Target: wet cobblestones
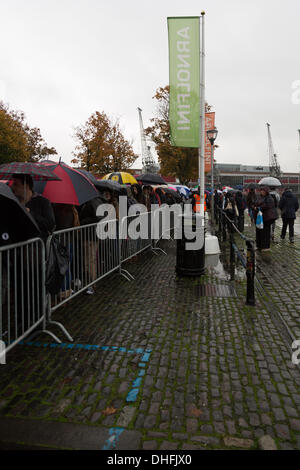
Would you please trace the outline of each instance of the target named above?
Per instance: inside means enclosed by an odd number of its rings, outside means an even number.
[[[0,416],[78,423],[110,428],[118,425],[141,433],[140,449],[178,449],[257,448],[259,438],[268,433],[280,448],[299,448],[300,432],[300,370],[292,364],[284,333],[258,295],[255,308],[245,305],[246,289],[245,275],[240,274],[231,282],[229,272],[211,268],[200,278],[177,278],[175,272],[175,244],[171,240],[162,243],[169,256],[145,253],[126,267],[137,278],[130,283],[116,274],[101,281],[94,297],[81,295],[55,313],[54,319],[63,323],[78,344],[107,346],[116,350],[91,350],[44,347],[51,342],[46,335],[39,335],[40,346],[19,345],[8,354],[7,365],[0,367]],[[258,254],[257,259],[267,274],[264,285],[273,304],[279,308],[290,327],[300,339],[300,296],[299,289],[300,261],[299,256],[300,238],[294,246],[275,244],[267,258]],[[237,296],[200,296],[198,287],[205,284],[232,286]],[[142,353],[135,353],[136,348],[151,350],[135,401],[128,403],[127,397],[141,369]],[[294,259],[293,266],[288,269],[282,265],[287,256]]]

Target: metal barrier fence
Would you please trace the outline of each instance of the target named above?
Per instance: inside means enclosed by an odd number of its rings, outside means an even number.
[[[51,312],[53,312],[67,301],[81,293],[90,287],[98,281],[119,268],[120,264],[117,229],[117,220],[110,220],[99,224],[95,223],[54,232],[53,236],[58,237],[60,243],[67,249],[69,256],[69,266],[64,279],[59,294],[51,296]],[[50,236],[47,242],[47,253],[49,253],[51,238]]]
[[[215,206],[217,209],[215,216],[217,214],[216,221],[219,225],[219,232],[222,236],[223,241],[226,241],[228,231],[230,244],[230,263],[233,267],[235,260],[235,253],[246,271],[247,282],[246,305],[255,306],[255,291],[254,287],[255,273],[255,255],[254,240],[247,238],[244,234],[239,231],[234,222],[234,220],[230,219],[222,208]],[[237,246],[235,242],[234,235],[236,232],[246,244],[247,253],[246,258]]]
[[[52,332],[46,329],[46,325],[50,324],[58,326],[71,342],[73,339],[64,326],[60,323],[52,320],[52,313],[68,301],[89,288],[108,275],[117,271],[128,280],[135,279],[132,275],[121,267],[125,262],[147,249],[153,252],[160,251],[167,254],[156,246],[157,241],[163,237],[166,228],[164,224],[160,224],[153,240],[154,226],[159,212],[163,217],[169,207],[162,207],[156,210],[157,214],[149,212],[123,218],[120,223],[116,219],[54,232],[48,239],[45,245],[41,239],[36,239],[0,248],[0,287],[1,291],[0,314],[0,340],[5,342],[7,352],[16,344],[31,334],[35,335],[42,331],[52,336],[57,343],[61,342]],[[69,265],[59,291],[56,295],[47,294],[45,285],[46,273],[46,261],[49,255],[51,240],[54,235],[67,250],[69,257]],[[136,237],[136,224],[141,224],[140,237]],[[41,324],[43,329],[36,331],[37,326]]]
[[[45,249],[43,241],[38,238],[0,248],[0,327],[0,340],[4,342],[6,346],[5,351],[7,352],[15,345],[31,333],[38,325],[42,324],[42,331],[47,332],[46,327],[46,304],[45,281]]]

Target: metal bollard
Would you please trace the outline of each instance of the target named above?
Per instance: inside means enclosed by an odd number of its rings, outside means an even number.
[[[255,276],[255,253],[253,245],[253,242],[249,240],[246,240],[247,250],[247,263],[246,267],[247,283],[247,295],[246,304],[249,305],[254,306],[255,304],[254,280]]]
[[[222,216],[222,238],[224,242],[225,242],[227,238],[226,233],[226,220],[225,216],[222,211],[221,218]]]

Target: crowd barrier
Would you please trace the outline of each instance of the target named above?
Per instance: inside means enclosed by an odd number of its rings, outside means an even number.
[[[0,247],[0,340],[6,344],[5,352],[7,352],[39,326],[42,325],[42,331],[46,331],[46,303],[45,280],[45,247],[43,242],[39,237],[28,241],[2,247]]]
[[[135,278],[123,267],[124,263],[145,250],[150,249],[154,254],[158,251],[165,252],[156,246],[158,240],[164,237],[169,238],[170,227],[166,227],[158,217],[165,215],[169,206],[162,206],[153,212],[147,212],[137,215],[124,217],[121,221],[113,220],[57,231],[52,234],[45,243],[39,238],[0,248],[0,286],[1,290],[0,315],[0,340],[5,342],[7,352],[15,345],[26,337],[42,332],[50,334],[56,342],[61,343],[60,339],[45,327],[49,325],[55,325],[59,327],[70,341],[74,341],[72,337],[62,324],[52,320],[52,313],[71,299],[90,288],[97,282],[113,272],[117,272],[130,281]],[[45,285],[47,261],[52,237],[56,237],[67,251],[69,259],[68,268],[58,293],[54,295],[47,294]],[[140,236],[136,235],[136,227],[140,224]],[[42,328],[37,332],[36,328],[41,324]],[[159,219],[158,227],[153,228]]]

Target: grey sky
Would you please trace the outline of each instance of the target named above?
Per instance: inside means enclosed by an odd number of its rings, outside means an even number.
[[[270,123],[274,147],[283,171],[299,171],[300,156],[297,130],[300,126],[300,104],[292,104],[293,82],[300,79],[299,59],[300,55],[300,35],[299,31],[300,3],[296,0],[202,0],[150,0],[0,0],[1,11],[0,52],[0,97],[14,109],[23,109],[30,125],[39,127],[48,145],[55,147],[64,161],[70,162],[75,145],[72,135],[74,126],[83,124],[94,111],[98,110],[119,118],[126,137],[134,140],[134,150],[140,153],[140,142],[137,106],[142,107],[145,128],[155,113],[155,103],[152,97],[158,87],[168,84],[168,49],[167,16],[200,16],[202,10],[206,11],[206,100],[214,106],[219,133],[217,141],[219,147],[215,155],[218,162],[237,162],[247,164],[268,164],[268,154],[266,121]]]

